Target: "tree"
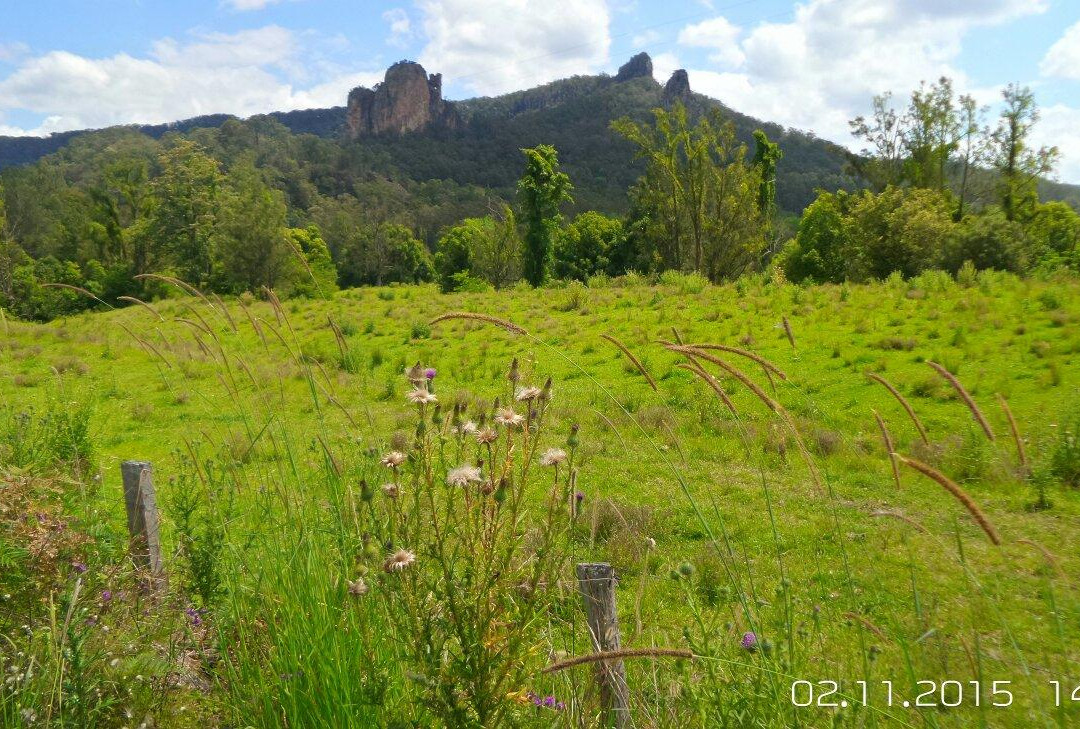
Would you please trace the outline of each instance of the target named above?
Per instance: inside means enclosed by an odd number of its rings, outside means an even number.
[[[873,96],[872,115],[869,120],[861,115],[850,121],[849,125],[853,136],[865,141],[869,146],[862,151],[862,156],[852,158],[856,172],[866,179],[873,190],[879,191],[891,184],[899,184],[903,174],[905,119],[899,116],[892,107],[892,92]]]
[[[292,260],[295,262],[290,272],[290,295],[314,298],[330,298],[337,289],[337,270],[333,262],[327,245],[323,239],[317,226],[310,225],[305,228],[291,228],[285,231],[286,240],[294,255]]]
[[[776,188],[777,164],[784,155],[778,144],[769,140],[765,132],[759,129],[754,131],[755,149],[753,164],[757,171],[759,182],[757,198],[757,206],[767,233],[775,241],[773,229],[777,211],[776,198]]]
[[[237,164],[230,172],[222,194],[216,229],[216,245],[223,267],[222,276],[230,289],[256,291],[263,287],[274,289],[293,256],[285,237],[286,219],[286,207],[282,193],[268,187],[264,182],[260,172],[249,159]]]
[[[633,191],[634,204],[641,227],[633,232],[660,237],[654,246],[661,256],[664,267],[698,270],[714,281],[738,276],[757,260],[764,247],[765,222],[757,205],[761,179],[758,169],[746,164],[746,146],[736,143],[733,125],[715,110],[690,127],[685,107],[678,103],[670,110],[654,109],[654,125],[642,125],[625,118],[613,121],[612,128],[637,146],[637,156],[646,160],[646,171]]]
[[[849,218],[851,196],[842,190],[834,194],[823,192],[804,211],[800,219],[795,240],[785,251],[782,262],[787,277],[793,281],[800,282],[807,279],[819,283],[831,282],[840,283],[846,279],[848,261],[853,249]]]
[[[1010,220],[1001,208],[992,207],[978,215],[969,215],[957,225],[954,235],[948,240],[943,263],[944,268],[954,273],[967,261],[971,261],[977,269],[991,269],[1020,272],[1028,265],[1024,233],[1021,224]]]
[[[1033,214],[1025,227],[1033,258],[1045,265],[1054,266],[1062,263],[1076,267],[1080,262],[1080,215],[1072,207],[1065,203],[1055,201],[1037,205]]]
[[[1030,134],[1039,117],[1037,105],[1029,88],[1010,84],[1003,92],[1004,106],[1000,114],[999,123],[991,138],[991,163],[998,174],[999,197],[1006,219],[1012,221],[1029,217],[1038,201],[1036,187],[1038,177],[1051,172],[1059,156],[1057,147],[1041,147],[1037,149],[1030,148]]]
[[[903,166],[903,179],[915,187],[943,190],[947,187],[947,165],[962,135],[962,123],[954,102],[952,83],[947,77],[941,77],[938,82],[927,87],[925,83],[912,93],[906,120],[902,134],[907,157]]]
[[[526,159],[526,169],[517,186],[522,221],[525,227],[523,262],[524,277],[532,286],[540,286],[546,281],[550,273],[554,241],[561,221],[560,206],[565,202],[572,202],[571,192],[572,186],[568,176],[560,171],[556,149],[548,145],[540,145],[534,148],[521,149]]]
[[[485,216],[483,226],[471,240],[472,252],[472,268],[476,275],[488,281],[497,290],[509,285],[521,277],[522,263],[521,241],[517,229],[516,217],[509,206],[504,205],[497,215]]]
[[[949,195],[938,190],[890,186],[878,195],[865,191],[855,198],[850,210],[851,247],[847,254],[848,277],[858,280],[869,278],[883,279],[897,271],[905,277],[911,277],[936,264],[941,258],[943,242],[949,239],[954,224],[952,218],[953,205]]]
[[[623,236],[623,224],[618,220],[594,211],[587,211],[578,215],[559,236],[555,252],[555,271],[558,278],[585,280],[598,273],[610,273],[613,253],[621,243]]]
[[[155,208],[142,243],[133,253],[133,264],[137,272],[148,271],[157,256],[166,254],[174,269],[182,279],[195,286],[204,286],[210,281],[214,266],[214,229],[218,213],[220,188],[223,179],[216,161],[194,142],[181,139],[159,156],[162,174],[153,181]]]

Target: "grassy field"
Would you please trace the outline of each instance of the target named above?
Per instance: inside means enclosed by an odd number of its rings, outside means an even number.
[[[1080,281],[1068,278],[1036,282],[987,272],[963,285],[936,273],[866,286],[797,287],[755,277],[722,287],[669,275],[657,285],[621,280],[595,286],[440,296],[432,286],[341,291],[332,301],[211,302],[193,296],[37,325],[5,320],[0,352],[0,458],[8,508],[0,512],[0,650],[5,675],[22,676],[0,688],[0,721],[5,726],[429,726],[431,723],[596,726],[601,720],[589,665],[541,674],[550,662],[591,652],[573,572],[573,562],[608,561],[616,570],[624,648],[674,648],[694,651],[694,659],[662,657],[627,660],[634,726],[1066,726],[1080,720],[1080,451],[1069,436],[1080,424]],[[550,404],[541,398],[536,429],[501,457],[521,461],[519,521],[508,522],[507,563],[516,569],[554,555],[533,587],[547,594],[516,626],[494,618],[476,642],[486,645],[484,670],[460,635],[441,644],[440,657],[412,649],[440,630],[464,630],[432,597],[462,574],[426,591],[425,564],[468,563],[465,554],[438,557],[403,538],[442,544],[425,533],[422,514],[444,514],[465,536],[487,518],[487,507],[407,501],[377,517],[387,478],[379,459],[391,449],[417,454],[403,467],[402,489],[431,482],[430,464],[456,465],[481,447],[463,443],[448,428],[514,397],[507,370],[519,362],[520,384],[541,387],[551,377]],[[163,517],[169,577],[165,598],[143,593],[123,557],[126,531],[119,463],[126,458],[153,461]],[[662,342],[727,344],[766,358],[778,372],[735,353],[702,349],[743,371],[759,393],[699,355],[734,404],[732,410]],[[546,507],[551,479],[523,463],[551,446],[570,451],[571,468],[555,469],[555,487],[577,504]],[[417,361],[437,371],[431,382],[443,410],[408,403],[405,371]],[[898,459],[898,483],[875,414],[893,438],[895,452],[929,465],[963,489],[959,496]],[[400,575],[381,568],[388,549],[417,546],[417,564]],[[51,545],[47,525],[60,520],[76,536],[48,547],[49,561],[14,540]],[[517,324],[527,333],[508,332],[497,324],[458,318],[431,322],[448,311],[481,312]],[[953,385],[926,363],[937,362],[961,382],[985,420],[991,439]],[[867,373],[889,381],[914,408],[926,438],[888,390]],[[1012,410],[1027,461],[1023,463],[999,394]],[[497,603],[465,578],[460,595]],[[614,336],[654,380],[602,335]],[[554,696],[562,707],[535,706],[536,697]]]

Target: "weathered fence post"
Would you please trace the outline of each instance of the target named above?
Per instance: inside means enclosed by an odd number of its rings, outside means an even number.
[[[163,567],[160,542],[159,523],[155,492],[152,480],[152,467],[149,462],[137,461],[123,461],[121,466],[130,537],[130,551],[137,566],[147,569],[154,578],[161,575]]]
[[[584,601],[588,624],[596,652],[609,652],[621,650],[620,635],[616,610],[614,569],[608,563],[579,563],[576,567],[577,576]],[[603,660],[597,662],[597,679],[600,691],[600,697],[609,723],[613,714],[615,726],[621,728],[629,724],[629,692],[626,679],[624,662],[620,659],[607,661]]]

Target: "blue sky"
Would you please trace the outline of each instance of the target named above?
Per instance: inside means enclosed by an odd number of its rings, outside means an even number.
[[[744,112],[850,145],[846,120],[867,110],[872,94],[890,89],[901,98],[921,82],[944,74],[989,107],[990,118],[1002,87],[1011,81],[1031,85],[1043,110],[1037,140],[1061,147],[1060,179],[1080,184],[1080,0],[564,0],[169,0],[4,0],[0,20],[0,134],[32,134],[133,122],[164,122],[218,111],[244,116],[273,110],[342,105],[351,86],[377,83],[387,65],[403,58],[418,59],[432,72],[441,72],[449,99],[500,93],[578,73],[612,72],[633,53],[644,50],[652,54],[657,78],[663,82],[675,68],[688,68],[692,87]]]

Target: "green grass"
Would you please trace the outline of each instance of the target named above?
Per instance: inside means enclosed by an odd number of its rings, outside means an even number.
[[[425,724],[425,685],[401,663],[403,636],[381,598],[350,603],[344,590],[364,541],[352,511],[360,477],[378,478],[369,462],[416,429],[403,371],[417,361],[436,368],[440,401],[473,403],[506,393],[506,368],[516,356],[526,382],[555,382],[547,437],[558,446],[573,423],[581,424],[577,487],[586,497],[566,540],[573,560],[610,560],[621,576],[618,600],[625,646],[691,648],[701,659],[633,659],[627,665],[637,725],[806,725],[1055,726],[1080,719],[1076,702],[1054,708],[1052,679],[1069,694],[1079,682],[1080,604],[1073,579],[1061,577],[1027,538],[1053,552],[1064,575],[1077,575],[1080,495],[1061,482],[1062,434],[1080,412],[1080,283],[1070,278],[1039,282],[986,273],[966,289],[938,274],[871,285],[802,288],[750,278],[722,288],[671,275],[658,284],[440,295],[431,287],[350,290],[329,301],[286,301],[281,314],[265,301],[214,310],[195,298],[138,307],[38,325],[7,321],[0,361],[0,404],[7,416],[89,407],[87,439],[102,480],[71,508],[95,514],[116,543],[126,529],[118,461],[137,458],[155,463],[170,556],[172,611],[205,604],[211,630],[184,628],[180,643],[194,655],[207,686],[165,692],[168,716],[191,704],[229,725],[346,726],[408,719]],[[734,379],[720,376],[740,415],[736,417],[658,341],[676,338],[692,343],[726,343],[751,350],[776,364],[790,379],[769,384],[756,364],[728,357],[785,407],[800,436]],[[995,548],[960,504],[938,485],[906,468],[898,490],[871,409],[885,419],[898,451],[931,464],[960,483],[1004,537]],[[553,656],[589,652],[579,607],[566,574],[547,626],[539,626],[531,665],[542,666]],[[565,712],[521,713],[518,721],[589,723],[596,710],[586,665],[520,687],[568,699]],[[873,687],[872,708],[792,708],[789,689],[795,679],[840,681],[849,702],[859,697],[859,679]],[[904,709],[920,680],[981,681],[983,707]],[[197,534],[221,534],[220,551],[200,567],[189,549],[177,555],[176,495],[196,493]],[[925,361],[939,362],[957,376],[988,418],[997,440],[988,442],[966,406]],[[529,332],[518,337],[484,322],[430,320],[454,309],[509,319]],[[1025,440],[1032,474],[1023,474],[996,392],[1006,396]],[[867,372],[883,375],[910,401],[929,432],[924,445],[899,404]],[[619,338],[657,381],[656,391],[601,333]],[[989,707],[991,681],[1012,681],[1013,706]],[[219,572],[221,594],[200,598],[193,586],[208,568]],[[752,629],[762,649],[748,653],[738,643]],[[885,706],[882,680],[893,681],[895,705]],[[793,330],[794,348],[780,323],[785,316]],[[820,482],[799,450],[802,438]],[[1036,508],[1041,488],[1050,507]]]

